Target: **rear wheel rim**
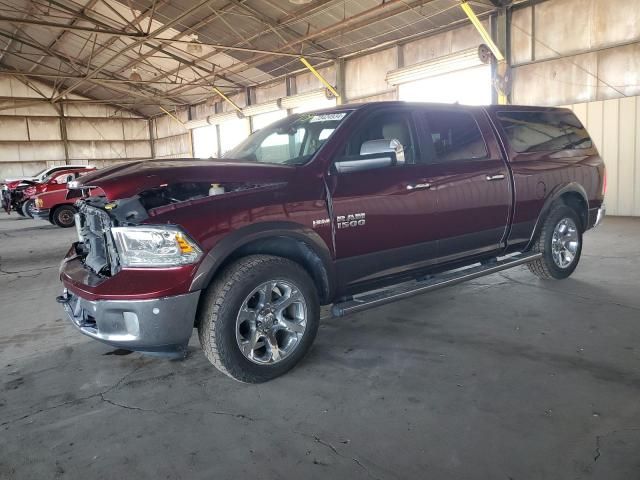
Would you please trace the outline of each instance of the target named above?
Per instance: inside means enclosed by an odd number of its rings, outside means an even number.
[[[271,280],[261,284],[248,295],[243,302],[237,317],[235,330],[237,345],[244,356],[253,363],[264,365],[271,365],[279,363],[288,357],[297,349],[306,330],[308,310],[306,300],[298,287],[290,281],[282,280]]]
[[[552,256],[554,262],[556,266],[562,269],[566,269],[572,265],[578,253],[580,246],[580,239],[578,229],[575,222],[570,218],[562,218],[556,225],[553,232],[551,244]]]

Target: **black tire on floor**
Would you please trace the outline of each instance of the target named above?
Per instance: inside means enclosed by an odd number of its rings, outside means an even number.
[[[15,211],[21,216],[25,217],[25,213],[24,215],[22,208],[23,205],[19,205],[21,206],[15,207],[12,209]]]
[[[533,252],[542,252],[542,258],[528,264],[529,270],[535,275],[544,280],[553,280],[564,279],[570,276],[576,268],[580,259],[582,247],[582,240],[583,228],[581,219],[575,211],[570,207],[562,203],[558,203],[552,206],[544,222],[541,230],[531,250]],[[570,219],[576,225],[578,242],[577,252],[569,265],[563,268],[556,264],[553,257],[552,246],[554,231],[556,227],[564,219]]]
[[[35,208],[35,202],[33,199],[29,199],[23,203],[21,207],[23,216],[24,216],[28,218],[33,218],[32,210]]]
[[[198,332],[201,345],[206,356],[212,364],[225,374],[239,381],[247,383],[261,383],[282,375],[295,366],[309,350],[315,338],[319,324],[320,311],[317,288],[309,275],[299,264],[284,258],[266,255],[251,255],[242,258],[229,265],[212,283],[203,294],[198,312]],[[295,349],[286,357],[274,364],[257,364],[248,359],[241,351],[236,338],[236,319],[243,304],[249,295],[262,284],[276,279],[288,282],[295,286],[303,297],[307,307],[306,327]]]
[[[74,206],[70,205],[62,205],[57,207],[56,207],[51,217],[54,224],[62,228],[68,228],[74,226],[75,222],[75,218],[74,216],[77,210]]]

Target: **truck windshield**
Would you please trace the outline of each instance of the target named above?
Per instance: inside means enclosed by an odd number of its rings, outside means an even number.
[[[309,113],[293,115],[255,132],[233,149],[224,154],[223,158],[288,165],[302,165],[308,162],[324,143],[328,140],[339,125],[348,115],[350,111],[340,111],[342,112]]]

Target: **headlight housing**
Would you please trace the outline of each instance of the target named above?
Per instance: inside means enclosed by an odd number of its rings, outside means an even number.
[[[195,242],[191,239],[177,226],[156,226],[113,227],[111,231],[114,237],[119,256],[120,263],[124,267],[168,267],[192,264],[200,259],[202,252]]]

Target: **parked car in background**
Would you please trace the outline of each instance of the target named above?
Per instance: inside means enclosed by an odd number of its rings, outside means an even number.
[[[59,165],[47,168],[39,172],[33,176],[8,178],[4,179],[2,187],[2,192],[3,208],[9,213],[13,210],[23,215],[22,207],[23,199],[23,191],[28,187],[43,182],[57,172],[72,169],[96,169],[93,167],[85,165],[76,164],[74,165]]]
[[[45,178],[42,182],[33,183],[28,185],[21,191],[22,195],[16,201],[17,206],[21,209],[23,215],[33,217],[33,213],[35,206],[35,197],[40,194],[47,192],[62,190],[66,193],[67,183],[74,180],[83,175],[96,170],[95,167],[84,166],[79,168],[69,168],[58,171]]]
[[[149,352],[184,353],[195,325],[206,357],[222,372],[243,382],[262,382],[282,374],[298,363],[309,349],[319,327],[321,305],[333,304],[332,315],[341,316],[524,264],[543,281],[569,278],[580,262],[584,232],[597,225],[604,216],[605,166],[586,130],[571,109],[511,106],[470,107],[382,101],[290,116],[256,132],[217,162],[189,159],[134,162],[95,172],[69,186],[86,194],[78,203],[79,241],[73,244],[59,270],[64,289],[59,299],[72,323],[84,334],[116,347]]]
[[[68,189],[59,189],[50,192],[46,192],[39,194],[34,197],[34,207],[31,211],[33,218],[49,221],[52,224],[64,228],[72,227],[75,223],[74,216],[77,210],[74,205],[78,198],[67,199],[68,193]]]
[[[69,169],[84,168],[89,167],[86,165],[77,164],[75,165],[59,165],[47,168],[39,172],[33,176],[20,177],[8,178],[4,180],[4,184],[11,184],[16,185],[23,181],[38,182],[42,182],[46,178],[59,171]]]

